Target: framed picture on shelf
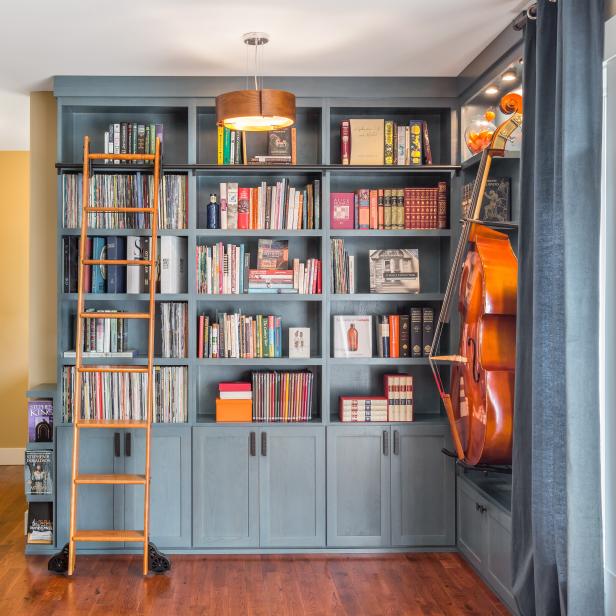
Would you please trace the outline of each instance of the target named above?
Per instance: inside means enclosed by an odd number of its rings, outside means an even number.
[[[289,327],[289,358],[310,358],[310,328],[304,327]]]
[[[334,358],[367,358],[372,357],[372,315],[335,315],[333,318],[334,342]]]
[[[381,249],[369,251],[370,293],[420,293],[419,265],[419,254],[418,249]]]

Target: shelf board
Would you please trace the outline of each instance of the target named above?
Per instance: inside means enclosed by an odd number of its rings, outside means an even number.
[[[91,163],[91,168],[95,171],[106,171],[116,173],[134,172],[153,173],[154,167],[154,163],[148,164],[126,163],[122,164],[108,163],[101,161]],[[194,166],[184,163],[169,163],[165,164],[161,164],[161,171],[164,173],[172,173],[175,171],[185,172],[190,170]],[[83,162],[57,162],[55,166],[58,173],[65,171],[83,171]]]
[[[258,238],[265,237],[320,237],[324,234],[322,230],[292,230],[280,229],[278,230],[266,229],[196,229],[196,237],[254,237]]]
[[[89,237],[96,236],[140,236],[151,237],[151,229],[129,229],[87,228],[87,234]],[[189,229],[158,229],[158,236],[175,236],[186,237],[192,234]],[[81,229],[69,228],[60,228],[60,236],[81,236]]]
[[[357,293],[353,294],[330,294],[330,302],[356,302],[379,301],[394,301],[413,302],[436,301],[442,301],[444,297],[444,293],[402,293],[394,294],[372,293]]]
[[[149,301],[149,293],[134,294],[96,293],[88,293],[83,295],[86,301],[107,301],[111,302],[124,301]],[[189,293],[177,294],[158,294],[154,295],[157,302],[174,301],[188,301],[189,297]],[[75,301],[79,298],[77,293],[62,293],[61,298],[65,300]]]
[[[283,302],[321,302],[323,298],[323,294],[289,294],[267,293],[244,293],[242,294],[197,294],[195,299],[199,302],[242,302],[246,301],[257,302],[268,302],[272,301]]]
[[[25,494],[26,500],[29,502],[53,502],[54,498],[53,494]]]
[[[460,168],[464,170],[468,169],[476,165],[480,162],[482,156],[482,152],[474,155],[462,162]],[[505,157],[496,157],[492,158],[492,162],[503,160],[518,160],[522,157],[520,151],[512,151],[505,151]]]
[[[342,365],[373,365],[386,366],[409,365],[429,365],[428,357],[412,358],[386,358],[372,357],[370,358],[329,358],[327,361],[328,364],[333,366]]]
[[[26,398],[53,398],[56,392],[57,388],[57,383],[43,383],[41,384],[37,384],[29,388],[26,392]]]
[[[223,366],[228,365],[254,367],[257,369],[262,366],[316,366],[324,364],[323,358],[296,358],[282,357],[280,358],[255,358],[251,359],[233,358],[198,358],[196,361],[197,365],[208,365],[213,366],[218,365]]]
[[[409,237],[428,238],[451,237],[452,233],[450,229],[420,229],[398,230],[353,229],[339,230],[333,228],[330,232],[330,237],[334,238],[341,237],[392,237],[405,238]]]
[[[82,358],[82,362],[84,366],[94,366],[98,365],[102,366],[119,365],[134,365],[138,366],[147,365],[147,357],[142,355],[131,357],[98,357]],[[155,357],[153,362],[155,366],[185,366],[189,364],[189,358],[167,358]],[[75,357],[69,358],[62,357],[60,359],[61,364],[67,366],[75,365]]]

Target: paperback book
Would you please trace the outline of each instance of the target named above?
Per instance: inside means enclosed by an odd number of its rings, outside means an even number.
[[[333,340],[334,354],[334,358],[365,358],[372,357],[372,315],[335,315],[333,318],[333,332],[334,336]]]
[[[28,436],[29,442],[51,442],[53,439],[53,400],[36,399],[38,400],[28,400]]]
[[[418,249],[386,249],[382,250],[369,250],[370,293],[420,293],[419,266],[419,254]]]
[[[25,457],[24,471],[25,475],[25,493],[28,495],[49,495],[53,494],[53,451],[49,450],[25,450]]]
[[[27,544],[53,544],[53,502],[31,502],[28,504],[27,525]]]

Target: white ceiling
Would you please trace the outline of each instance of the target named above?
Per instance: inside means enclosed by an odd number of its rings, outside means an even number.
[[[272,40],[265,50],[263,71],[265,75],[360,76],[455,76],[508,25],[526,3],[520,0],[211,0],[0,0],[0,90],[25,93],[51,87],[51,76],[59,75],[244,75],[247,67],[246,47],[241,41],[241,34],[250,31],[268,31]]]

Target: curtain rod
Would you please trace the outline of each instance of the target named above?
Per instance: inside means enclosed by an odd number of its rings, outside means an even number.
[[[528,20],[537,20],[537,2],[532,2],[513,20],[512,25],[514,30],[518,31],[522,30],[525,26]],[[548,0],[548,1],[556,4],[557,0]]]

